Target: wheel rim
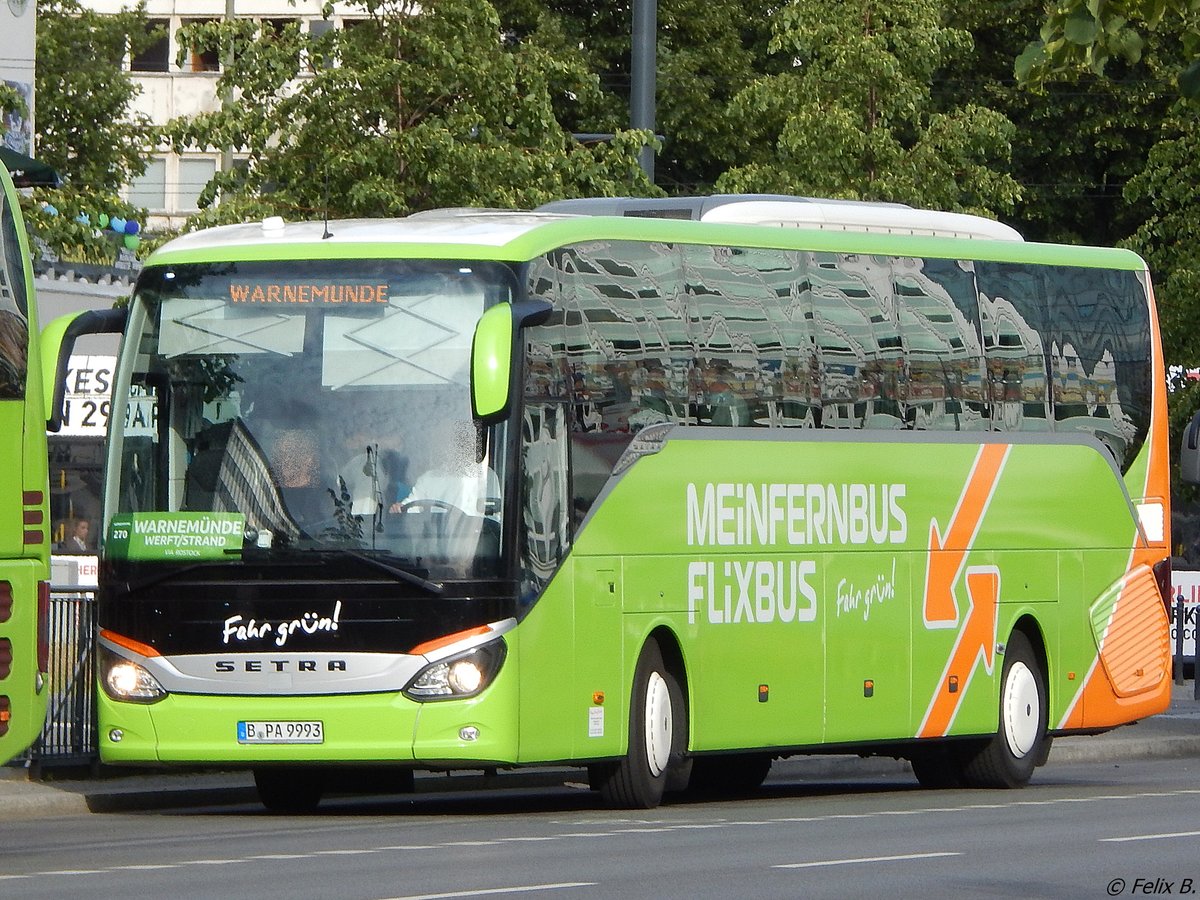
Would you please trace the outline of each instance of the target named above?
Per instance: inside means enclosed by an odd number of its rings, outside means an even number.
[[[645,742],[647,762],[651,775],[657,778],[665,771],[669,761],[673,732],[673,712],[668,685],[660,673],[656,671],[650,674],[646,690],[645,717]]]
[[[1010,752],[1017,758],[1022,758],[1031,752],[1039,735],[1041,724],[1041,703],[1036,676],[1024,662],[1018,661],[1011,666],[1004,688],[1003,705],[1004,733]]]

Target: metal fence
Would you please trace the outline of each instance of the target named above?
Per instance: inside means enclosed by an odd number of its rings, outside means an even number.
[[[50,646],[48,681],[50,696],[47,720],[41,735],[31,748],[27,758],[30,765],[40,767],[56,765],[90,765],[98,760],[96,713],[94,689],[94,650],[96,621],[94,592],[87,590],[52,588],[48,631]]]

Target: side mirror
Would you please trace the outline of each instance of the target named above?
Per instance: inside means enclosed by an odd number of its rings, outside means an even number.
[[[1200,411],[1192,419],[1186,428],[1183,435],[1179,459],[1180,471],[1180,477],[1183,482],[1191,484],[1200,484]]]
[[[45,398],[45,414],[47,431],[57,433],[62,427],[66,380],[69,361],[77,338],[86,334],[123,334],[127,318],[127,309],[108,309],[83,311],[62,316],[51,321],[42,331],[39,339],[42,359],[43,394]]]
[[[472,345],[471,368],[471,391],[472,411],[475,418],[484,424],[491,424],[504,419],[509,413],[515,393],[519,386],[520,335],[523,328],[544,322],[552,310],[551,305],[543,301],[523,301],[514,304],[502,303],[487,309],[477,324]]]

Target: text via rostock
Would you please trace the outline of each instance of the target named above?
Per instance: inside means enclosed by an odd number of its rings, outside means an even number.
[[[812,622],[817,618],[817,593],[809,579],[816,575],[816,562],[809,560],[776,560],[738,561],[725,561],[718,570],[716,562],[694,561],[688,564],[688,624],[695,624],[698,609],[705,609],[708,624]]]

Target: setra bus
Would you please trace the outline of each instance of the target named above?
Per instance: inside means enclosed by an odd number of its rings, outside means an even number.
[[[411,772],[556,764],[586,767],[591,785],[616,807],[653,808],[670,790],[740,791],[760,785],[774,759],[813,752],[906,757],[923,785],[1022,786],[1046,759],[1052,735],[1099,732],[1164,710],[1169,699],[1166,389],[1147,267],[1130,251],[1035,244],[988,220],[895,206],[736,196],[667,201],[574,201],[531,213],[446,209],[395,220],[233,225],[182,236],[154,252],[137,281],[116,373],[105,479],[98,660],[100,737],[104,762],[252,768],[262,801],[272,810],[309,810],[348,773],[393,774],[390,784],[411,787]]]

